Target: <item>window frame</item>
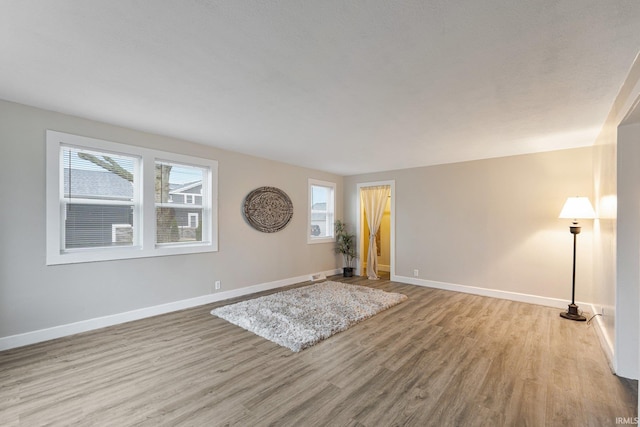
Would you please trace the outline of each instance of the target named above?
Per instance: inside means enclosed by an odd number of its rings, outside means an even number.
[[[150,257],[218,251],[218,162],[214,160],[167,152],[55,131],[47,129],[46,134],[46,265],[52,265]],[[103,152],[139,157],[138,167],[140,172],[137,207],[138,211],[134,216],[134,242],[133,246],[64,249],[64,228],[62,195],[63,185],[62,177],[63,169],[60,153],[64,146]],[[155,161],[169,161],[181,164],[198,166],[209,170],[202,187],[208,189],[209,200],[205,202],[203,193],[203,213],[206,208],[211,218],[202,242],[194,242],[156,245],[155,172]]]
[[[328,243],[335,242],[335,234],[334,225],[336,213],[336,183],[332,182],[308,178],[308,204],[307,208],[308,212],[308,218],[306,230],[307,230],[307,244],[313,244]],[[313,190],[313,186],[331,188],[331,200],[327,202],[327,212],[331,211],[331,215],[333,219],[330,224],[327,224],[328,229],[331,230],[331,236],[322,236],[320,237],[312,236],[310,231],[312,224]]]

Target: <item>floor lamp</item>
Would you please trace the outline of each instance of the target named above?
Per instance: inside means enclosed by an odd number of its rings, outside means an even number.
[[[595,218],[595,213],[593,208],[587,197],[569,197],[565,203],[559,217],[565,219],[574,219],[570,227],[570,231],[573,235],[573,264],[572,287],[572,298],[571,303],[568,307],[568,311],[560,313],[560,316],[567,319],[578,321],[584,321],[587,319],[578,312],[578,307],[575,303],[575,288],[576,266],[576,236],[581,232],[581,228],[578,224],[578,219],[591,219]]]

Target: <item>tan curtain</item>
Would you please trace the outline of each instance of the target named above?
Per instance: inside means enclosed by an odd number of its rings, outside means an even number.
[[[364,187],[361,191],[361,199],[365,212],[370,233],[369,238],[369,244],[367,260],[367,275],[369,279],[378,279],[377,271],[378,267],[377,253],[376,234],[380,226],[390,192],[390,186],[375,186],[373,187]]]

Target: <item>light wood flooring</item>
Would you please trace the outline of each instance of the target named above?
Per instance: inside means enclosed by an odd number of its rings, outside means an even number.
[[[599,426],[616,425],[616,417],[637,417],[637,383],[611,374],[592,326],[559,318],[558,309],[389,282],[390,280],[335,279],[407,294],[409,300],[297,354],[209,314],[210,309],[228,302],[194,308],[0,353],[0,425],[155,426],[159,425],[212,426],[226,425],[249,426]]]

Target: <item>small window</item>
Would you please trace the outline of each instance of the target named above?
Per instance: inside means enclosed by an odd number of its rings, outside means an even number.
[[[217,251],[217,161],[170,153],[47,130],[46,212],[47,224],[47,265]]]
[[[188,216],[188,227],[197,229],[199,226],[199,214],[197,213],[189,213]]]
[[[308,227],[308,234],[307,239],[308,243],[321,243],[334,241],[335,199],[335,194],[336,184],[334,183],[309,179],[309,204]]]

